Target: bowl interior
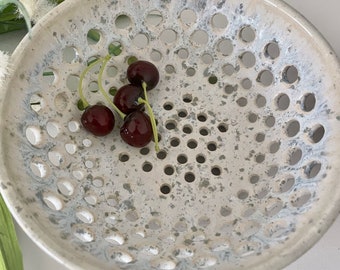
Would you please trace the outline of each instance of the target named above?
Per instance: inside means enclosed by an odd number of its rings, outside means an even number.
[[[47,251],[70,266],[89,269],[192,269],[203,268],[224,269],[283,267],[299,256],[321,237],[337,214],[339,197],[337,174],[339,127],[339,63],[327,44],[312,26],[290,8],[278,1],[151,1],[69,1],[59,6],[36,25],[31,39],[26,38],[14,54],[13,71],[7,83],[7,91],[2,93],[1,136],[1,189],[19,223]],[[134,148],[124,143],[118,134],[123,121],[116,118],[116,129],[107,137],[96,137],[85,131],[80,122],[81,112],[77,106],[79,81],[83,80],[84,93],[90,104],[106,103],[97,87],[102,83],[106,91],[127,84],[126,71],[131,56],[154,63],[160,72],[160,81],[156,88],[147,93],[156,117],[161,150],[156,154],[153,142],[142,148]],[[99,65],[95,66],[82,80],[81,74],[92,60],[106,55],[119,45],[123,49],[110,59],[98,83]]]

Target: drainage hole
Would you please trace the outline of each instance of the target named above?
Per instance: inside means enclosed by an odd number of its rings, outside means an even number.
[[[211,168],[211,173],[216,176],[220,176],[221,174],[221,168],[217,166],[215,166]]]
[[[303,98],[301,105],[302,109],[306,112],[310,112],[311,111],[315,108],[316,102],[316,98],[314,94],[312,93],[307,93]]]
[[[295,148],[290,151],[288,161],[289,165],[291,165],[292,166],[297,164],[302,158],[303,153],[301,149],[299,148]]]
[[[170,144],[172,147],[176,147],[180,144],[180,140],[177,138],[172,138],[170,142]]]
[[[196,161],[201,164],[205,163],[206,159],[204,155],[202,154],[198,154],[196,157]]]
[[[185,134],[191,134],[192,132],[192,127],[189,125],[185,125],[182,130]]]
[[[280,94],[277,98],[276,101],[278,109],[282,111],[287,110],[290,104],[290,99],[288,95],[284,94]]]
[[[264,70],[260,72],[257,78],[257,81],[261,83],[263,86],[267,87],[273,84],[274,80],[274,76],[272,72],[268,70]]]
[[[300,131],[300,123],[296,120],[291,120],[288,124],[286,128],[286,133],[288,137],[293,137],[297,135]]]
[[[196,141],[193,139],[192,139],[187,142],[187,146],[191,149],[195,149],[198,145],[197,141]]]
[[[283,73],[283,80],[288,83],[291,84],[295,83],[299,78],[299,76],[297,68],[294,66],[289,66],[287,67],[286,67]]]
[[[123,153],[119,155],[119,160],[122,162],[127,162],[129,159],[129,155],[124,153]]]
[[[260,153],[256,155],[255,158],[256,163],[263,163],[265,159],[265,155]]]
[[[140,154],[143,155],[148,155],[150,151],[151,150],[147,147],[143,147],[145,148],[140,149]]]
[[[260,142],[259,143],[264,141],[265,139],[265,134],[263,133],[260,133],[256,134],[255,138],[256,142]]]
[[[265,106],[267,102],[265,97],[261,95],[258,95],[255,102],[256,102],[257,107],[260,108],[264,107]]]
[[[265,120],[265,125],[270,128],[273,127],[274,127],[274,126],[276,122],[276,120],[274,116],[268,116]]]
[[[206,128],[204,127],[199,130],[200,135],[205,136],[209,135],[209,130]]]
[[[192,102],[193,98],[191,94],[187,94],[183,95],[182,99],[185,103],[189,103]]]
[[[265,48],[265,56],[271,58],[271,59],[275,59],[279,57],[280,55],[280,49],[277,43],[275,42],[271,42],[267,44]]]
[[[319,143],[323,138],[325,134],[325,129],[322,125],[319,125],[315,126],[312,130],[309,135],[313,143]]]
[[[160,188],[161,193],[167,195],[165,194],[169,194],[171,192],[171,188],[170,185],[166,184],[163,184]]]
[[[201,113],[197,115],[197,119],[201,122],[205,122],[207,119],[207,115],[203,113]]]
[[[165,124],[166,129],[171,130],[177,129],[176,128],[176,122],[171,120],[169,121]]]
[[[218,130],[222,133],[223,133],[227,132],[228,128],[228,125],[223,123],[222,123],[218,125]]]
[[[161,160],[165,159],[167,156],[167,152],[163,150],[160,150],[157,154],[157,158]]]
[[[187,117],[188,113],[185,109],[180,110],[178,111],[178,115],[180,118],[184,118]]]
[[[258,120],[259,116],[257,114],[253,113],[249,113],[248,116],[248,120],[250,123],[254,123]]]
[[[255,174],[253,175],[251,175],[249,180],[251,184],[257,184],[258,183],[260,179],[259,175]]]
[[[227,94],[231,94],[236,91],[237,91],[237,84],[236,86],[234,85],[226,85],[224,88],[225,93]]]
[[[236,103],[241,107],[245,107],[246,106],[248,102],[246,98],[242,97],[238,99],[237,99]]]
[[[143,163],[142,168],[144,172],[150,172],[152,170],[153,166],[150,162],[144,162],[144,165]]]
[[[168,111],[173,109],[174,105],[170,102],[167,102],[163,104],[163,108],[166,110],[168,110]]]
[[[196,72],[194,68],[189,68],[186,70],[186,74],[190,77],[194,76]]]
[[[178,163],[183,164],[187,163],[188,159],[186,155],[182,154],[181,154],[179,155],[178,155],[177,159]]]
[[[280,148],[281,144],[281,142],[279,141],[273,141],[275,142],[271,142],[269,146],[269,152],[272,154],[274,154],[278,152]]]
[[[248,78],[246,78],[241,81],[241,86],[246,90],[247,90],[251,89],[252,85],[252,81]]]
[[[194,182],[195,180],[195,174],[191,172],[187,172],[184,177],[185,181],[189,183]]]
[[[217,150],[217,146],[215,142],[209,142],[207,145],[208,150],[211,151],[216,151]]]
[[[321,170],[322,166],[321,163],[314,161],[313,161],[304,168],[305,175],[306,175],[308,179],[311,179],[317,176]]]
[[[173,175],[175,170],[174,171],[174,167],[170,165],[167,165],[166,167],[165,165],[164,172],[166,175]]]
[[[208,82],[211,84],[216,84],[218,82],[218,78],[214,75],[212,75],[208,78]]]
[[[240,31],[240,37],[242,40],[243,41],[247,43],[253,42],[255,40],[256,36],[255,30],[250,26],[244,26]]]
[[[238,199],[243,200],[247,199],[249,195],[248,191],[244,190],[240,190],[237,194]]]

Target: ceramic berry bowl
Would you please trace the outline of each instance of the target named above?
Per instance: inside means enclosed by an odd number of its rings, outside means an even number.
[[[76,0],[63,2],[34,27],[31,39],[25,38],[13,55],[12,71],[1,94],[1,191],[18,223],[40,247],[71,269],[280,269],[296,259],[319,239],[337,216],[340,207],[339,156],[340,124],[339,63],[332,50],[315,29],[291,8],[277,0],[181,1],[149,1]],[[159,79],[153,89],[138,92],[132,102],[140,114],[127,124],[125,117],[120,117],[112,106],[116,90],[128,84],[127,69],[134,60],[147,61],[156,67]],[[116,119],[112,124],[111,113],[103,114],[92,113],[85,124],[81,122],[84,106],[84,99],[88,104],[108,107]],[[104,122],[105,136],[94,135],[87,129],[89,121],[97,127]],[[142,144],[130,145],[135,135],[142,136],[144,130],[149,136]],[[120,130],[125,125],[128,135]]]

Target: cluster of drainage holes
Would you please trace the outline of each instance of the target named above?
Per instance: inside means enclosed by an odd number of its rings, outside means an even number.
[[[207,44],[209,40],[209,36],[207,32],[201,29],[196,29],[189,37],[190,41],[197,46],[203,46]],[[256,38],[256,31],[251,25],[244,25],[239,30],[239,36],[240,40],[246,43],[252,43]],[[183,27],[188,27],[196,23],[198,17],[195,11],[188,9],[183,9],[179,16],[180,21],[183,23]],[[223,38],[216,43],[216,50],[223,55],[226,56],[233,54],[234,44],[230,39]],[[215,30],[224,29],[228,26],[229,22],[227,17],[221,13],[215,13],[209,22]],[[163,16],[161,12],[155,10],[146,15],[145,20],[147,27],[158,27],[163,21]],[[159,40],[165,44],[171,44],[177,41],[178,35],[176,31],[172,29],[165,29],[160,33]],[[268,43],[264,49],[265,56],[272,59],[278,58],[280,54],[280,49],[277,43],[273,41]],[[287,66],[283,72],[283,79],[288,83],[293,83],[298,80],[298,70],[293,66]],[[132,26],[133,20],[127,15],[119,15],[115,20],[116,28],[123,30],[127,30]],[[137,33],[132,39],[132,44],[139,48],[143,48],[148,46],[150,39],[145,33]],[[240,56],[242,63],[248,68],[253,67],[256,61],[255,56],[252,52],[246,52]],[[258,81],[267,86],[271,85],[274,79],[272,74],[268,69],[259,74]],[[97,43],[101,37],[101,31],[92,28],[88,33],[88,38],[91,43]],[[185,48],[181,48],[176,52],[181,59],[185,59],[189,57],[189,51]],[[153,50],[150,56],[153,61],[161,61],[162,55],[158,50]],[[214,61],[211,55],[204,53],[201,57],[205,64],[210,64]],[[209,77],[209,83],[214,84],[218,81],[215,75]],[[192,67],[187,70],[187,76],[194,76],[195,71]],[[170,73],[174,72],[173,66],[168,65],[165,72]]]
[[[168,176],[174,175],[177,169],[172,165],[169,164],[164,167],[164,174]],[[184,179],[187,183],[191,183],[195,181],[197,176],[192,172],[190,171],[184,174]],[[178,154],[177,159],[178,165],[182,165],[188,163],[188,158],[186,154]],[[147,173],[153,171],[153,164],[147,161],[142,164],[142,170]],[[222,173],[222,169],[216,165],[211,167],[211,174],[214,176],[220,176]],[[161,194],[169,194],[171,190],[171,185],[165,184],[160,187]],[[202,164],[206,162],[206,158],[204,154],[198,154],[195,160],[197,164]],[[131,157],[126,153],[121,153],[119,156],[119,160],[122,162],[127,162]],[[165,159],[167,155],[167,151],[161,150],[157,153],[157,157],[161,160]],[[149,153],[150,149],[146,147],[140,150],[141,155],[146,155]],[[216,146],[215,143],[211,143],[207,146],[212,151],[216,150]]]
[[[177,127],[177,121],[173,120],[168,120],[165,124],[166,129],[171,130],[175,130]],[[197,114],[196,119],[200,122],[205,123],[203,122],[207,122],[208,118],[207,114],[206,114],[202,112]],[[188,115],[187,109],[178,109],[177,114],[179,118],[186,118]],[[224,123],[219,123],[217,127],[220,132],[222,133],[227,132],[228,128],[228,125]],[[193,131],[193,129],[191,125],[184,125],[182,129],[183,133],[187,134],[191,134]],[[163,104],[163,108],[168,111],[170,111],[174,109],[174,105],[170,102],[166,102]],[[189,103],[192,102],[193,98],[191,94],[187,94],[182,96],[182,98],[185,103]],[[209,135],[209,128],[207,127],[201,127],[199,130],[200,135],[205,136]],[[173,146],[178,146],[177,140],[176,142],[170,144]]]

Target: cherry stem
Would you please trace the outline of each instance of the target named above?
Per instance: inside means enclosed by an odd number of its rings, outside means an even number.
[[[111,57],[110,55],[106,55],[108,56],[104,57],[103,62],[98,75],[98,84],[99,90],[106,100],[119,115],[123,120],[126,116],[113,102],[107,92],[104,90],[102,82],[102,78],[104,70]]]
[[[147,103],[149,103],[147,95],[147,83],[144,81],[142,81],[142,86],[144,93],[144,98]]]
[[[101,58],[99,58],[93,62],[84,69],[80,76],[78,87],[78,93],[81,100],[83,104],[84,109],[85,108],[89,106],[89,104],[85,97],[83,93],[83,81],[86,75],[94,66],[103,61],[103,59]]]
[[[141,104],[145,104],[145,107],[146,105],[150,117],[152,128],[155,145],[155,148],[156,152],[159,152],[160,148],[159,147],[158,135],[155,118],[153,111],[150,105],[147,101],[147,100],[140,97],[139,99],[138,97],[138,103]]]

